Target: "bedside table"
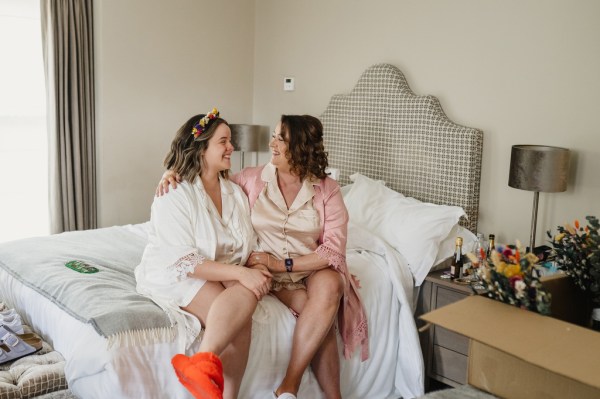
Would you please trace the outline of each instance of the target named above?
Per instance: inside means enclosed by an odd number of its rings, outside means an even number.
[[[464,336],[434,325],[419,334],[426,372],[425,389],[428,390],[430,378],[453,387],[457,387],[466,383],[469,339]],[[460,300],[474,293],[469,285],[462,285],[440,277],[446,269],[430,273],[421,286],[416,311],[416,317],[423,314]],[[426,323],[417,318],[417,328],[423,327]]]

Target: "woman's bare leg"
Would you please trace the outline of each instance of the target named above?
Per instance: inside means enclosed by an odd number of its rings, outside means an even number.
[[[224,368],[225,387],[224,398],[237,398],[239,393],[239,389],[244,375],[249,355],[249,351],[251,339],[251,320],[238,334],[220,355]],[[231,381],[230,385],[231,389],[228,389],[227,381]]]
[[[183,309],[197,316],[206,328],[198,352],[211,352],[220,356],[222,360],[225,380],[224,398],[236,398],[246,365],[249,350],[252,315],[256,307],[257,301],[253,293],[238,283],[230,284],[226,288],[219,282],[207,282],[200,290],[189,305]]]
[[[290,291],[283,290],[276,294],[283,302],[298,312],[291,304],[296,303],[301,303],[301,296],[305,296],[305,302],[298,318],[294,332],[291,357],[284,379],[276,391],[278,395],[285,392],[297,394],[303,373],[316,355],[319,352],[315,374],[321,386],[328,398],[340,398],[339,375],[339,361],[335,336],[331,331],[343,292],[343,282],[340,274],[332,269],[325,269],[313,273],[307,280],[307,291],[300,290]],[[331,378],[331,374],[336,374],[337,378]],[[334,367],[330,370],[324,370],[328,367]]]
[[[316,353],[311,363],[312,368],[316,378],[325,394],[326,398],[331,399],[335,398],[337,399],[341,398],[340,383],[340,362],[335,327],[332,326],[324,339],[322,344]]]

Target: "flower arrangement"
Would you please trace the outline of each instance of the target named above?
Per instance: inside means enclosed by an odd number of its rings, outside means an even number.
[[[213,109],[202,118],[201,118],[197,124],[195,124],[192,130],[192,135],[196,138],[198,137],[204,132],[211,120],[215,119],[219,117],[219,112],[217,108],[213,108]]]
[[[577,219],[574,222],[574,226],[567,224],[564,226],[557,226],[558,233],[553,237],[549,230],[547,233],[553,247],[553,258],[559,270],[563,270],[574,282],[579,289],[587,293],[592,306],[596,308],[600,308],[600,238],[599,233],[600,227],[600,223],[596,217],[592,216],[587,216],[588,226],[582,227]]]
[[[522,256],[523,251],[520,243],[518,242],[516,248],[498,247],[492,251],[490,257],[479,267],[477,272],[484,290],[483,295],[502,302],[546,315],[550,314],[551,295],[543,287],[539,279],[540,274],[539,258],[531,252]],[[476,257],[472,254],[467,254],[473,263],[477,263]]]

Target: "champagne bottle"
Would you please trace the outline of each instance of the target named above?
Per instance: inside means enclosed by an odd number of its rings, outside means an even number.
[[[492,252],[495,248],[495,235],[493,234],[489,234],[489,238],[488,247],[486,253],[486,257],[489,258]]]
[[[454,256],[451,264],[450,271],[450,275],[451,279],[460,278],[463,266],[462,245],[463,241],[462,237],[457,237],[455,243],[456,246]]]

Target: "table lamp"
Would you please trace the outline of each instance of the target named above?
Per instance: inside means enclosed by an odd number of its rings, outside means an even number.
[[[534,192],[534,198],[532,216],[530,242],[529,251],[534,251],[538,208],[539,192],[566,192],[570,159],[570,151],[564,148],[538,145],[512,145],[509,179],[508,185],[515,188]]]
[[[230,127],[232,135],[232,143],[235,150],[240,152],[240,163],[242,170],[245,166],[244,152],[254,152],[267,151],[270,136],[269,133],[269,127],[267,126],[244,124],[230,124]]]

